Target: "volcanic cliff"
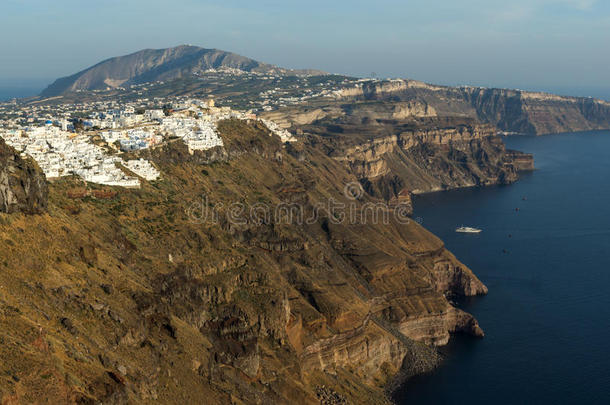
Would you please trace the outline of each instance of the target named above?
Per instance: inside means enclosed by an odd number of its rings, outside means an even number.
[[[471,271],[445,249],[442,242],[410,219],[408,193],[386,203],[383,193],[365,193],[357,187],[366,175],[355,162],[368,154],[339,145],[333,150],[323,136],[311,134],[303,141],[285,146],[260,123],[228,120],[218,126],[226,146],[209,152],[192,154],[178,141],[145,152],[163,172],[163,179],[136,189],[107,189],[89,185],[86,191],[78,179],[63,179],[50,184],[48,212],[41,215],[3,214],[0,226],[2,257],[0,280],[0,395],[6,403],[32,403],[43,397],[54,403],[290,403],[386,403],[385,388],[398,375],[402,378],[433,369],[441,359],[433,346],[446,344],[452,332],[484,335],[474,318],[451,304],[448,296],[485,294],[487,290]],[[409,151],[403,139],[382,147]]]
[[[555,133],[610,129],[610,102],[591,98],[558,96],[546,93],[517,90],[470,87],[452,87],[432,85],[412,80],[367,81],[354,87],[342,90],[338,96],[342,100],[364,100],[418,102],[432,108],[441,116],[460,116],[473,118],[497,127],[501,132],[542,135]]]
[[[535,169],[532,155],[506,149],[497,132],[538,134],[610,128],[610,104],[604,101],[511,90],[436,86],[410,80],[361,80],[335,76],[343,88],[332,92],[320,85],[321,93],[301,104],[279,103],[280,108],[261,114],[295,134],[296,142],[284,144],[259,121],[224,120],[217,126],[225,146],[192,153],[180,142],[170,142],[132,155],[149,159],[161,170],[162,178],[136,189],[102,187],[69,177],[48,184],[39,168],[0,141],[0,395],[1,404],[46,402],[55,403],[225,403],[388,404],[386,392],[406,378],[432,370],[442,359],[435,347],[447,343],[452,333],[485,334],[474,317],[453,305],[452,297],[485,294],[488,288],[431,233],[412,220],[411,195],[418,193],[515,182],[521,171]],[[166,80],[163,96],[186,95],[242,98],[245,106],[282,84],[297,89],[295,77],[323,72],[287,70],[222,51],[182,46],[163,50],[146,50],[106,61],[67,78],[58,79],[41,96],[71,95],[55,102],[123,96],[122,87]],[[240,79],[244,71],[273,76],[273,80]],[[223,72],[206,82],[206,71]],[[114,89],[104,96],[87,90]],[[289,91],[281,100],[299,98]],[[312,81],[327,84],[328,75]]]
[[[340,101],[304,107],[300,106],[290,107],[267,113],[266,117],[297,133],[311,145],[323,149],[331,157],[346,164],[369,194],[387,201],[398,198],[401,193],[406,197],[410,194],[457,188],[511,183],[517,180],[519,171],[534,170],[533,155],[506,149],[494,126],[482,123],[476,119],[461,115],[457,112],[440,111],[423,101],[381,100],[361,100],[355,99],[346,104]],[[386,91],[396,91],[394,86]]]
[[[35,162],[31,159],[22,158],[13,148],[7,145],[4,140],[0,138],[0,212],[5,213],[9,213],[22,212],[28,214],[33,214],[45,212],[47,205],[47,196],[48,190],[45,176]]]

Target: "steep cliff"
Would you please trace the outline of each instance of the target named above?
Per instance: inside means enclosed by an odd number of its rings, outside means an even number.
[[[360,191],[347,192],[358,180],[346,163],[328,155],[324,144],[299,142],[285,147],[260,124],[226,120],[218,126],[226,148],[212,155],[186,154],[177,142],[148,154],[163,172],[163,180],[144,184],[142,189],[121,190],[112,199],[78,198],[71,191],[82,184],[69,178],[50,185],[49,216],[12,215],[0,224],[2,238],[0,272],[0,392],[3,402],[30,403],[42,397],[53,403],[290,403],[316,404],[328,397],[367,405],[387,403],[383,388],[398,374],[404,377],[431,370],[441,360],[433,345],[445,344],[453,332],[483,335],[474,317],[452,306],[446,296],[484,294],[487,290],[471,271],[445,249],[443,243],[405,215],[399,200],[395,206]]]
[[[508,90],[467,88],[462,91],[465,99],[476,109],[478,119],[496,125],[501,131],[540,135],[564,132],[571,132],[606,129],[610,129],[610,103],[589,98],[559,97],[550,94]]]
[[[517,180],[519,171],[533,170],[533,156],[516,151],[507,151],[502,141],[493,135],[493,131],[488,131],[486,136],[477,137],[477,125],[473,127],[407,131],[399,135],[363,144],[355,148],[349,148],[339,159],[347,162],[354,173],[358,175],[366,189],[374,195],[386,198],[398,197],[398,192],[405,189],[412,193],[419,193],[467,187],[501,184],[509,184]],[[384,192],[390,185],[394,192],[390,193]]]
[[[364,100],[414,102],[420,102],[430,106],[441,116],[460,116],[474,118],[484,123],[489,123],[504,132],[541,135],[554,133],[610,129],[610,103],[606,101],[579,97],[565,97],[544,93],[515,90],[469,87],[450,87],[433,85],[411,80],[393,80],[364,82],[355,87],[343,90],[336,95],[343,100]]]
[[[22,212],[28,214],[33,214],[45,212],[47,205],[47,187],[45,175],[38,167],[33,160],[22,158],[13,148],[9,146],[0,137],[0,212],[5,213],[9,213]]]
[[[501,139],[496,136],[496,129],[488,124],[479,124],[475,119],[455,117],[421,116],[416,113],[399,118],[391,118],[391,114],[402,102],[377,102],[369,101],[340,107],[325,107],[327,115],[309,124],[300,125],[292,120],[293,130],[303,133],[312,145],[322,145],[330,156],[346,164],[370,194],[388,201],[415,193],[444,190],[455,188],[511,183],[517,180],[519,171],[534,170],[533,156],[517,151],[507,151]],[[289,123],[295,114],[291,111],[284,116]],[[274,112],[276,116],[281,117],[281,112]]]

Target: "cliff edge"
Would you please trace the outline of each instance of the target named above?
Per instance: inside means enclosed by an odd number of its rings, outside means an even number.
[[[48,188],[45,175],[32,159],[21,157],[13,148],[9,146],[0,137],[0,212],[5,213],[9,213],[22,212],[28,214],[38,214],[46,211],[48,195]]]
[[[417,102],[435,110],[437,116],[454,116],[469,117],[492,125],[501,131],[509,134],[513,133],[539,135],[558,133],[610,129],[610,102],[591,98],[559,96],[547,93],[508,89],[484,88],[467,86],[457,87],[439,86],[412,80],[398,80],[372,81],[361,83],[354,87],[344,89],[338,92],[337,97],[342,100],[357,100],[407,102]]]
[[[404,378],[433,369],[441,359],[434,346],[446,344],[452,333],[484,334],[474,317],[454,306],[447,296],[485,294],[488,288],[434,236],[408,217],[408,200],[385,204],[383,199],[358,190],[359,180],[347,163],[329,155],[323,144],[299,142],[286,146],[261,123],[230,120],[218,123],[225,149],[215,154],[192,154],[178,141],[146,152],[164,174],[161,180],[143,183],[141,190],[88,186],[99,192],[83,197],[82,182],[67,177],[49,185],[49,215],[15,215],[0,223],[0,287],[0,398],[7,403],[33,403],[42,397],[54,403],[282,403],[317,404],[332,400],[360,404],[388,404],[385,388],[398,374]],[[32,179],[23,189],[35,190]]]

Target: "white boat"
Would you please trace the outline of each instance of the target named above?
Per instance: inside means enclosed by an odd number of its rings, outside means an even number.
[[[455,231],[459,233],[481,233],[482,231],[482,230],[477,228],[471,227],[466,227],[462,226],[457,228],[456,229]]]

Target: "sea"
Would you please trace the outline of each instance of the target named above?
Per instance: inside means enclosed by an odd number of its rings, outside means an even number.
[[[46,79],[0,79],[0,102],[11,100],[15,98],[24,98],[38,95],[52,80]]]
[[[565,404],[610,404],[610,132],[586,132],[533,137],[525,136],[508,137],[504,140],[510,148],[533,153],[537,170],[523,175],[514,185],[459,190],[418,196],[414,201],[415,214],[425,227],[441,238],[449,249],[489,287],[489,295],[459,300],[459,306],[477,318],[486,335],[481,339],[456,334],[449,345],[441,349],[444,357],[443,365],[431,374],[417,377],[407,382],[394,396],[398,404],[529,404],[542,403]],[[478,235],[457,233],[453,230],[460,225],[480,227],[484,231]]]
[[[39,88],[34,89],[34,88],[10,87],[0,87],[0,102],[5,101],[9,101],[13,99],[24,98],[34,96],[40,93],[41,89]]]

